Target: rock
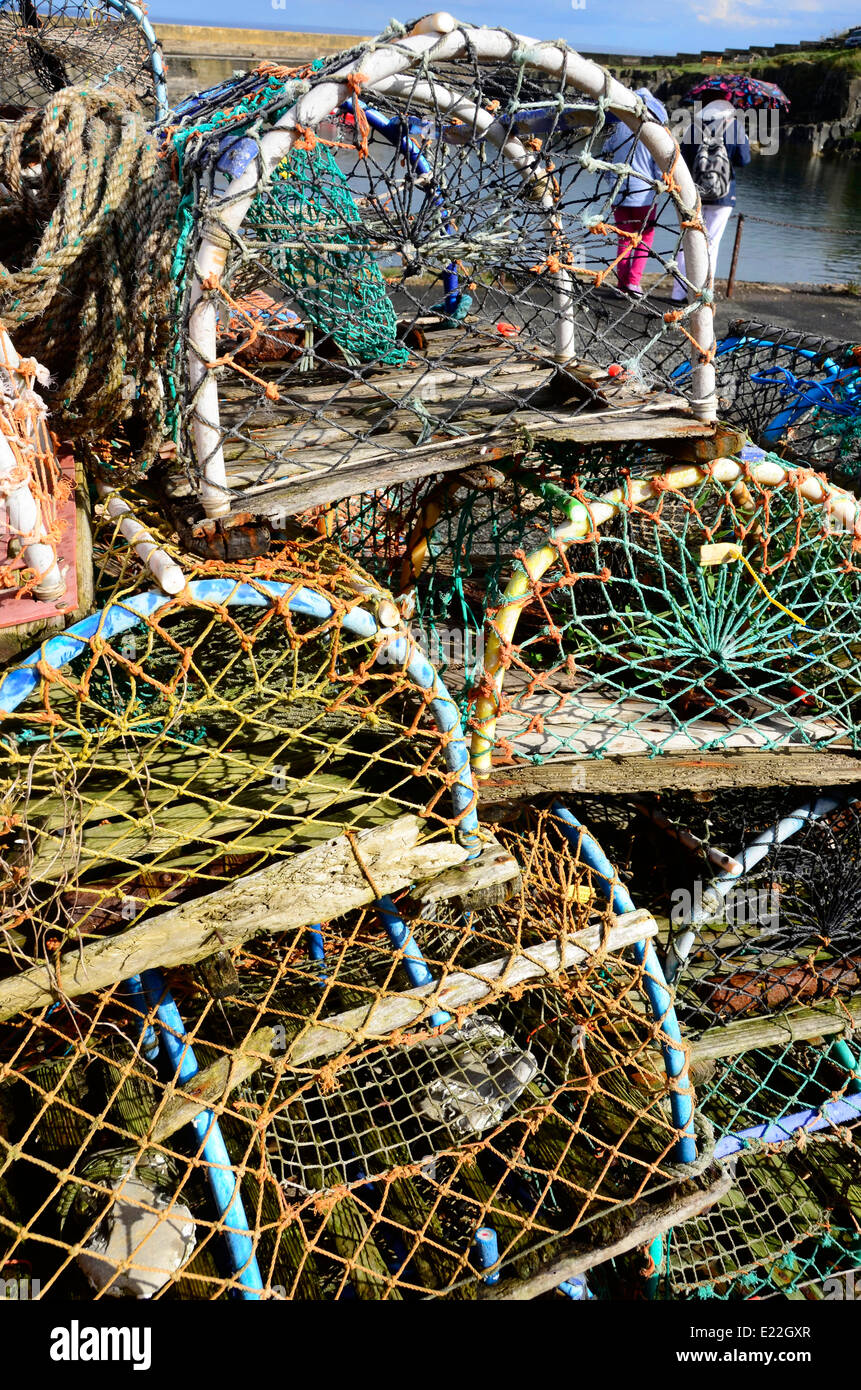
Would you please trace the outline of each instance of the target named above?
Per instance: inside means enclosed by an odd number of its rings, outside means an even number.
[[[133,1175],[127,1179],[117,1178],[113,1184],[114,1190],[122,1189],[89,1245],[78,1256],[78,1264],[94,1288],[111,1296],[124,1296],[146,1299],[153,1297],[190,1256],[196,1245],[195,1224],[190,1210],[182,1203],[174,1203],[168,1214],[169,1200]],[[121,1268],[130,1259],[129,1268]]]

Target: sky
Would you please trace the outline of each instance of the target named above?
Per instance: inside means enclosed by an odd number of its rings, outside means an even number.
[[[805,39],[816,39],[861,23],[861,5],[855,0],[721,0],[580,0],[467,0],[451,12],[475,24],[501,25],[536,38],[564,38],[572,47],[595,51],[638,54],[689,52],[759,44],[793,43]],[[150,0],[149,13],[157,28],[158,21],[256,28],[374,34],[383,29],[393,14],[404,20],[432,10],[410,0],[406,6],[390,0],[328,0],[304,12],[301,24],[292,0],[245,0],[241,7],[232,0]]]

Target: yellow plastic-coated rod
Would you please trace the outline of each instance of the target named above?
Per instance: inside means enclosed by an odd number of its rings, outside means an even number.
[[[718,483],[735,483],[748,477],[760,486],[778,487],[798,472],[769,458],[748,467],[733,459],[719,459],[706,466],[682,465],[642,479],[630,480],[625,487],[614,489],[593,505],[572,501],[571,520],[554,533],[550,542],[533,552],[506,586],[503,604],[485,636],[485,674],[492,680],[492,690],[477,697],[471,746],[471,764],[477,777],[487,777],[491,772],[497,720],[505,674],[504,654],[512,641],[521,612],[531,598],[531,589],[571,543],[581,540],[619,512],[623,504],[638,505],[658,491],[680,491],[694,487],[709,478]],[[810,473],[799,481],[799,494],[820,505],[829,501],[842,529],[861,536],[861,503],[850,493]],[[750,569],[768,597],[767,591]]]

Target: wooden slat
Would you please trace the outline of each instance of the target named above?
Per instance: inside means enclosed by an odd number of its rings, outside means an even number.
[[[662,1202],[638,1201],[624,1208],[614,1218],[616,1230],[611,1238],[607,1238],[606,1223],[584,1223],[582,1230],[573,1240],[554,1246],[554,1254],[541,1271],[525,1279],[510,1278],[480,1289],[478,1299],[484,1301],[527,1301],[552,1291],[561,1283],[586,1273],[591,1269],[630,1250],[647,1246],[659,1235],[697,1216],[727,1195],[734,1184],[732,1173],[725,1167],[705,1187],[699,1188],[691,1183],[678,1184]]]
[[[598,950],[617,953],[658,933],[654,919],[645,909],[617,916],[607,933],[601,925],[591,926],[562,941],[549,941],[468,969],[448,974],[442,981],[383,996],[369,1003],[308,1025],[287,1048],[285,1064],[296,1068],[341,1052],[351,1045],[382,1038],[417,1021],[430,1007],[451,1012],[467,1005],[488,1004],[529,980],[543,979],[579,966]]]
[[[499,768],[479,784],[480,803],[485,809],[543,794],[578,793],[628,795],[646,791],[710,791],[727,788],[763,788],[775,786],[821,788],[861,783],[861,758],[858,754],[789,747],[776,752],[725,753],[711,750],[701,756],[662,755],[657,757],[629,756],[585,760],[559,755],[540,765]]]
[[[795,719],[763,709],[753,710],[750,723],[737,722],[734,726],[716,718],[690,718],[682,727],[668,715],[665,705],[635,697],[613,697],[595,689],[565,689],[566,678],[562,675],[559,688],[516,696],[516,704],[497,719],[496,742],[510,742],[517,757],[566,757],[586,759],[595,757],[653,755],[657,748],[661,755],[686,754],[696,758],[710,743],[727,752],[752,752],[798,745],[803,737],[808,745],[828,743],[845,748],[850,740],[845,727],[827,716],[800,716]],[[511,688],[506,681],[503,695],[512,696],[519,672],[514,674]]]
[[[451,973],[439,987],[440,1005],[451,1011],[464,1005],[497,998],[531,979],[539,979],[579,965],[598,949],[616,952],[656,934],[655,922],[649,913],[642,910],[618,916],[603,941],[600,927],[589,927],[561,945],[554,940],[480,965],[470,971]],[[412,1023],[428,1010],[427,998],[438,989],[433,983],[383,998],[371,1005],[356,1008],[309,1025],[276,1060],[281,1068],[304,1066],[345,1050],[353,1043],[380,1039]],[[155,1124],[153,1139],[160,1143],[205,1108],[222,1108],[230,1092],[256,1071],[263,1062],[275,1056],[279,1041],[275,1028],[268,1026],[259,1029],[228,1057],[220,1058],[195,1076],[189,1089],[177,1086]]]
[[[788,1045],[792,1042],[831,1036],[842,1032],[848,1027],[861,1027],[861,997],[843,999],[814,1008],[797,1008],[773,1017],[741,1019],[723,1026],[710,1029],[690,1045],[690,1064],[717,1060],[724,1057],[741,1055],[755,1049]]]
[[[350,462],[336,463],[331,449],[319,458],[311,451],[301,454],[303,464],[313,465],[305,472],[257,486],[247,486],[234,497],[232,511],[252,512],[259,516],[293,515],[319,505],[331,503],[365,492],[386,488],[434,473],[442,473],[474,466],[522,450],[527,435],[582,444],[707,437],[714,427],[670,408],[660,411],[556,413],[524,412],[515,416],[504,428],[486,430],[464,437],[447,438],[418,447],[406,436],[391,437],[385,450],[377,444],[359,446],[350,453]]]
[[[273,864],[190,902],[179,904],[115,936],[97,939],[63,954],[54,966],[38,965],[0,982],[0,1022],[25,1010],[42,1008],[60,997],[71,998],[110,987],[145,969],[192,964],[267,932],[297,930],[321,920],[326,921],[450,868],[469,857],[466,848],[444,841],[419,843],[427,827],[418,816],[406,815],[382,825],[326,841],[322,845]]]

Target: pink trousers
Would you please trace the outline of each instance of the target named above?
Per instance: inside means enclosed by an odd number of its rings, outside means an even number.
[[[616,268],[619,288],[623,290],[638,290],[655,233],[657,218],[657,209],[654,203],[647,207],[628,207],[624,205],[616,206],[613,211],[614,225],[622,232],[641,233],[641,241],[634,248],[627,237],[620,236],[618,240],[618,254],[623,256]]]

